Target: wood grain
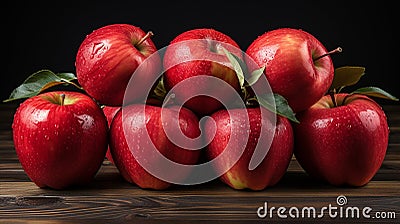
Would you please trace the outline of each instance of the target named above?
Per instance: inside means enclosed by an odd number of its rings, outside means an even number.
[[[276,186],[270,187],[262,191],[242,191],[234,190],[216,180],[203,184],[191,186],[176,186],[164,191],[145,190],[124,181],[115,166],[105,159],[103,164],[93,181],[89,185],[77,186],[67,190],[56,190],[39,188],[31,182],[23,170],[19,162],[13,146],[11,125],[14,112],[18,104],[5,104],[0,106],[0,223],[196,223],[200,222],[215,223],[251,223],[255,222],[266,223],[271,221],[289,223],[325,222],[330,223],[399,223],[400,217],[400,105],[387,105],[383,107],[387,115],[390,128],[389,144],[386,156],[381,168],[370,183],[362,187],[335,187],[317,181],[309,177],[293,157],[286,174]],[[257,215],[257,209],[267,201],[269,207],[284,207],[288,209],[294,206],[299,208],[308,207],[315,207],[317,211],[329,205],[338,206],[335,199],[340,195],[346,196],[348,203],[343,208],[347,206],[363,208],[368,206],[372,208],[371,214],[378,212],[385,212],[396,215],[396,219],[357,219],[333,218],[325,211],[322,218],[283,219],[278,217],[276,211],[271,218],[260,219]]]

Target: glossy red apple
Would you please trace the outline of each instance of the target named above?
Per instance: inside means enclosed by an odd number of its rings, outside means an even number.
[[[168,108],[156,106],[139,104],[131,104],[118,111],[111,124],[110,133],[110,149],[114,162],[124,179],[129,182],[137,185],[142,188],[159,190],[169,188],[173,183],[160,179],[157,174],[150,173],[145,169],[146,165],[143,166],[143,162],[157,169],[161,167],[164,172],[177,176],[177,179],[183,180],[189,175],[186,171],[174,170],[166,168],[162,168],[162,164],[160,158],[154,155],[152,149],[157,150],[164,156],[171,161],[181,164],[191,165],[197,163],[200,155],[200,150],[192,150],[196,145],[191,145],[187,148],[183,148],[174,144],[166,134],[165,129],[168,125],[175,124],[172,131],[178,132],[179,128],[187,138],[197,138],[200,134],[199,121],[196,115],[185,107],[180,110],[175,107]],[[163,112],[163,119],[160,117]]]
[[[79,83],[87,93],[97,100],[101,104],[112,106],[122,106],[126,87],[132,75],[141,64],[145,68],[137,79],[144,83],[146,87],[151,85],[157,78],[160,72],[161,66],[161,62],[157,54],[157,48],[151,39],[152,33],[150,32],[146,33],[139,27],[128,24],[110,24],[95,30],[85,37],[78,50],[75,63],[77,78]],[[132,101],[145,97],[146,92],[138,88],[131,88],[138,90],[131,93]],[[144,61],[154,53],[152,60]]]
[[[334,74],[334,67],[331,58],[323,44],[313,35],[301,29],[287,28],[279,28],[264,33],[255,39],[247,48],[246,53],[249,57],[244,59],[251,68],[253,61],[260,67],[266,66],[264,72],[273,92],[282,95],[288,102],[295,113],[306,109],[318,101],[328,90],[332,82]],[[245,59],[252,59],[250,62]],[[341,50],[338,48],[335,52]],[[254,88],[263,88],[255,86]]]
[[[326,95],[310,108],[307,110],[298,114],[299,124],[294,124],[295,144],[295,148],[294,153],[298,161],[305,171],[314,177],[325,181],[333,185],[340,186],[362,186],[367,184],[374,176],[380,167],[384,159],[388,145],[389,130],[386,116],[382,108],[373,100],[367,96],[354,94],[341,93],[334,95],[338,106],[334,106],[333,102],[330,96]]]
[[[107,120],[109,127],[110,128],[112,120],[118,111],[121,107],[117,106],[103,106],[102,109],[107,119]],[[146,104],[160,106],[162,106],[162,102],[158,99],[153,98],[149,98],[146,100]],[[106,154],[106,158],[113,164],[114,164],[114,159],[113,161],[112,155],[110,151],[110,147],[108,147]]]
[[[108,127],[110,127],[112,120],[113,119],[115,115],[121,107],[115,106],[103,106],[102,109],[107,119]],[[106,157],[113,165],[114,163],[109,147],[108,148],[106,153]]]
[[[237,92],[241,89],[237,76],[225,54],[224,48],[238,57],[242,60],[242,52],[236,42],[229,36],[219,31],[208,28],[200,28],[186,31],[175,37],[167,48],[163,59],[165,71],[164,76],[164,83],[168,92],[179,83],[187,80],[185,87],[175,91],[177,103],[187,103],[183,104],[198,115],[207,115],[223,107],[221,102],[216,99],[218,98],[223,102],[229,104],[232,100],[232,94],[227,93],[230,88]],[[199,79],[188,81],[190,78],[202,76],[201,75],[215,77],[224,81],[224,84],[218,83],[211,79]]]
[[[48,187],[56,189],[64,189],[73,185],[81,185],[89,183],[92,180],[102,164],[107,148],[107,121],[100,107],[91,97],[79,92],[55,91],[53,92],[48,92],[29,98],[22,102],[16,111],[12,126],[15,149],[22,167],[30,179],[39,187]]]
[[[212,114],[211,118],[215,121],[207,120],[205,124],[205,129],[207,141],[211,141],[207,148],[206,153],[210,159],[216,158],[225,150],[233,150],[214,165],[218,172],[225,169],[228,164],[235,164],[219,178],[226,184],[235,189],[242,189],[261,190],[278,183],[285,173],[292,158],[294,140],[292,126],[288,119],[280,116],[276,117],[276,127],[273,117],[276,115],[263,108],[239,108],[241,109],[220,110]],[[250,171],[250,161],[258,146],[263,151],[269,150],[258,166],[254,169]],[[242,149],[241,147],[245,147],[243,153],[237,162],[232,161]],[[214,121],[216,129],[214,137],[213,134]],[[248,124],[247,129],[244,125],[248,117]],[[232,148],[227,148],[230,144]],[[234,142],[229,143],[230,140]]]

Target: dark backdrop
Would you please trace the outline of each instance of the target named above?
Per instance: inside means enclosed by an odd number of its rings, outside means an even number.
[[[128,23],[141,27],[144,31],[152,30],[155,35],[152,39],[159,48],[165,47],[177,35],[187,30],[195,28],[214,28],[232,37],[244,51],[256,37],[269,30],[281,27],[300,28],[314,34],[329,50],[341,45],[343,52],[333,56],[334,66],[353,65],[366,67],[366,74],[358,85],[349,89],[371,85],[380,87],[400,98],[398,75],[399,59],[399,41],[395,33],[399,26],[396,22],[397,7],[385,1],[367,3],[363,1],[291,1],[256,1],[248,0],[239,2],[231,1],[222,2],[214,1],[160,1],[162,2],[139,0],[122,2],[111,0],[102,2],[100,1],[72,3],[67,1],[57,1],[45,4],[35,1],[24,3],[16,1],[3,6],[2,21],[6,23],[2,28],[2,40],[3,64],[5,68],[2,73],[0,90],[2,99],[6,99],[14,88],[35,71],[46,68],[56,72],[75,72],[74,62],[77,50],[86,35],[96,28],[113,23]],[[380,103],[389,103],[384,100]]]

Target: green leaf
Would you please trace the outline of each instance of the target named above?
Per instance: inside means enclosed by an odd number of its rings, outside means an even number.
[[[28,98],[37,95],[43,91],[51,87],[61,84],[71,84],[81,89],[82,88],[72,81],[77,79],[75,75],[71,73],[60,73],[56,74],[49,70],[39,70],[28,77],[22,84],[12,91],[8,99],[7,99],[2,102],[7,102],[19,99]]]
[[[399,99],[385,91],[377,87],[362,87],[364,88],[360,88],[352,92],[351,94],[359,94],[366,95],[368,96],[381,98],[395,101],[399,101]]]
[[[265,69],[265,66],[264,66],[260,68],[255,70],[251,73],[251,77],[248,79],[247,80],[248,85],[251,86],[256,83],[261,76],[262,76]]]
[[[239,62],[240,68],[241,68],[244,75],[248,74],[246,73],[248,72],[246,63],[240,58],[236,55],[232,53],[230,53],[233,58],[237,61],[238,64]]]
[[[244,79],[245,81],[244,73],[242,68],[244,64],[238,57],[230,52],[224,48],[223,49],[223,50],[228,59],[233,67],[233,68],[237,75],[241,89],[244,85]]]
[[[259,104],[272,112],[273,112],[284,117],[285,117],[294,122],[299,123],[298,119],[295,116],[295,114],[284,97],[278,94],[272,94],[274,95],[269,94],[265,94],[257,97]],[[271,103],[272,101],[273,100],[275,101],[275,106]],[[273,95],[273,99],[270,98],[272,98]]]
[[[356,84],[365,73],[365,69],[364,67],[352,66],[342,66],[344,67],[339,67],[335,69],[334,74],[334,78],[330,88],[330,90],[336,89],[338,93],[343,88],[347,86],[350,86]]]
[[[75,80],[78,78],[72,73],[58,73],[55,75],[62,79],[70,81]]]

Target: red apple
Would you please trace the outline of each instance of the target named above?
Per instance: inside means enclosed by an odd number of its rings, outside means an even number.
[[[150,32],[146,33],[139,27],[128,24],[111,24],[95,30],[85,37],[78,50],[75,63],[77,78],[79,83],[87,93],[97,100],[101,104],[112,106],[122,106],[126,87],[136,69],[141,65],[145,68],[136,79],[148,86],[151,86],[153,82],[157,79],[161,69],[161,62],[156,47],[150,38],[153,34]],[[146,92],[139,88],[134,88],[138,90],[129,94],[133,97],[131,100],[140,99],[145,97]],[[151,60],[144,61],[154,54]]]
[[[137,185],[142,188],[159,190],[171,187],[172,183],[159,178],[158,174],[148,172],[148,166],[153,166],[154,169],[162,169],[161,172],[167,172],[168,174],[175,175],[177,179],[184,180],[189,174],[184,170],[174,170],[163,166],[161,159],[154,154],[155,150],[171,161],[181,164],[191,165],[197,163],[200,154],[200,150],[191,150],[196,146],[188,144],[188,148],[183,148],[175,145],[167,135],[164,129],[171,125],[176,124],[171,130],[176,132],[180,129],[187,138],[193,139],[197,138],[200,134],[199,122],[197,116],[192,112],[185,108],[178,110],[176,106],[169,108],[140,104],[131,104],[118,111],[111,124],[110,133],[110,149],[114,162],[124,179],[129,182]]]
[[[219,177],[222,181],[234,189],[242,189],[261,190],[278,183],[285,173],[291,160],[293,153],[293,146],[294,140],[292,126],[288,119],[274,114],[271,112],[261,107],[262,108],[245,108],[225,110],[220,110],[212,114],[211,118],[215,121],[207,120],[205,124],[205,134],[207,141],[211,141],[207,148],[206,152],[209,158],[213,159],[220,156],[223,151],[232,150],[221,159],[215,163],[215,168],[218,173],[230,166],[232,167]],[[259,154],[255,156],[264,156],[258,166],[254,169],[250,170],[250,163],[256,149],[263,151],[265,155]],[[244,150],[238,161],[235,163],[236,154],[242,150]],[[212,127],[216,127],[215,136],[213,135],[214,131]],[[246,119],[248,119],[248,125],[245,127]],[[276,125],[273,117],[276,116]]]
[[[115,115],[121,107],[115,106],[103,106],[102,109],[107,119],[108,127],[110,127],[112,121]],[[109,147],[108,148],[106,153],[106,157],[113,165],[114,163]]]
[[[14,145],[20,162],[28,177],[39,187],[48,187],[56,189],[63,189],[73,185],[79,185],[86,184],[92,180],[103,162],[107,147],[107,121],[99,105],[89,96],[79,92],[57,91],[52,92],[48,92],[29,98],[20,104],[16,111],[12,125]]]
[[[106,116],[109,128],[110,128],[112,120],[118,111],[121,107],[117,106],[103,106],[102,108],[105,115]],[[161,106],[162,104],[162,102],[158,99],[153,98],[149,98],[146,100],[146,104]],[[114,164],[114,159],[113,161],[112,155],[110,151],[110,147],[108,147],[106,154],[106,158],[113,164]]]
[[[362,186],[368,183],[374,176],[380,167],[384,159],[388,145],[389,130],[385,113],[377,103],[367,96],[354,94],[341,93],[334,95],[338,106],[335,106],[329,95],[324,96],[315,104],[307,110],[298,114],[299,124],[294,124],[295,142],[295,148],[294,153],[299,163],[304,169],[308,173],[312,176],[328,182],[333,185],[340,186],[344,185],[353,186]]]
[[[260,67],[266,66],[264,72],[273,92],[282,95],[288,102],[295,113],[306,109],[318,101],[328,90],[332,82],[334,73],[334,69],[332,61],[327,51],[324,46],[318,39],[308,32],[299,29],[287,28],[281,28],[269,31],[256,38],[249,46],[245,52],[249,57],[244,59],[250,68],[254,62]],[[250,64],[247,59],[252,59]]]
[[[223,106],[222,102],[228,104],[234,99],[229,92],[233,90],[237,92],[241,89],[237,76],[225,54],[224,48],[238,57],[242,60],[242,52],[236,42],[227,35],[213,29],[203,28],[199,28],[183,32],[173,39],[167,48],[163,59],[165,71],[164,76],[164,80],[165,88],[169,91],[181,82],[186,81],[185,87],[175,90],[176,100],[180,103],[185,103],[184,105],[199,115],[206,115],[210,114]],[[190,77],[209,76],[218,78],[224,81],[224,84],[217,83],[212,79],[195,79],[189,80]]]

